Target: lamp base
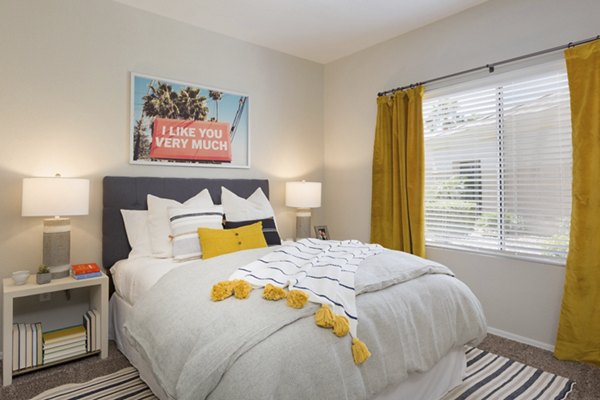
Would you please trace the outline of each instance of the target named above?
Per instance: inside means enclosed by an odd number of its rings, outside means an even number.
[[[64,278],[70,275],[70,265],[65,265],[63,266],[57,266],[49,267],[49,269],[51,273],[52,279]]]
[[[310,209],[299,209],[296,213],[296,240],[312,237],[310,236],[311,220],[311,214]]]
[[[70,263],[70,233],[71,227],[69,218],[52,218],[44,220],[43,241],[43,264],[49,267],[53,279],[65,277],[69,275]]]

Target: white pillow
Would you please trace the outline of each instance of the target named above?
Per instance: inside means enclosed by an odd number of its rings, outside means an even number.
[[[148,218],[148,214],[147,210],[134,210],[122,209],[121,212],[123,219],[128,240],[132,249],[129,254],[129,258],[132,258],[146,256],[152,256],[152,250],[150,237],[147,220]]]
[[[153,257],[166,258],[172,257],[171,234],[168,211],[168,207],[175,207],[182,206],[182,204],[175,200],[161,198],[150,194],[147,196],[148,210],[148,225],[152,249]],[[196,195],[183,203],[184,206],[191,207],[208,207],[214,205],[210,194],[206,188]]]
[[[198,228],[223,229],[223,207],[220,205],[212,205],[214,206],[200,208],[182,207],[176,208],[170,207],[168,210],[172,235],[172,251],[174,259],[180,261],[201,257],[202,253],[198,232]]]
[[[255,192],[247,199],[243,199],[224,187],[221,187],[221,201],[224,209],[226,221],[232,221],[232,222],[264,219],[274,217],[274,211],[268,199],[261,188],[257,188]]]

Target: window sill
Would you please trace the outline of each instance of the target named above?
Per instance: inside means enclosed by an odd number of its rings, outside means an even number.
[[[531,257],[523,256],[512,254],[481,250],[472,250],[454,246],[434,243],[426,243],[426,247],[444,250],[450,250],[465,253],[476,255],[509,259],[542,264],[564,267],[566,266],[566,260],[554,260],[546,258],[533,256]]]

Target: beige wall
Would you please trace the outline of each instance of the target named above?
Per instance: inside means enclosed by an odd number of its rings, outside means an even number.
[[[59,0],[43,1],[1,0],[0,5],[0,218],[0,276],[8,277],[13,270],[26,269],[33,271],[41,261],[42,237],[42,218],[21,217],[21,182],[23,177],[53,175],[57,172],[69,177],[91,178],[90,216],[72,218],[72,262],[101,261],[101,180],[104,175],[269,178],[271,183],[271,194],[283,237],[292,237],[294,230],[294,210],[284,207],[284,181],[297,178],[323,180],[323,66],[179,23],[106,0]],[[173,167],[129,165],[129,133],[130,71],[201,84],[247,94],[250,98],[251,169]],[[319,210],[315,210],[313,223],[323,222]]]
[[[377,92],[494,62],[597,35],[600,4],[597,0],[491,0],[484,4],[327,65],[325,69],[325,175],[324,198],[326,221],[332,233],[344,238],[369,239],[371,187],[371,163]],[[485,257],[439,249],[428,249],[430,257],[447,264],[468,284],[481,299],[491,326],[536,343],[550,345],[554,343],[565,268],[501,258]]]

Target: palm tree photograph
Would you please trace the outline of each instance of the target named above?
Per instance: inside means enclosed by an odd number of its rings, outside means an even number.
[[[249,168],[248,96],[184,82],[131,73],[131,136],[130,163],[135,164],[154,164]]]

